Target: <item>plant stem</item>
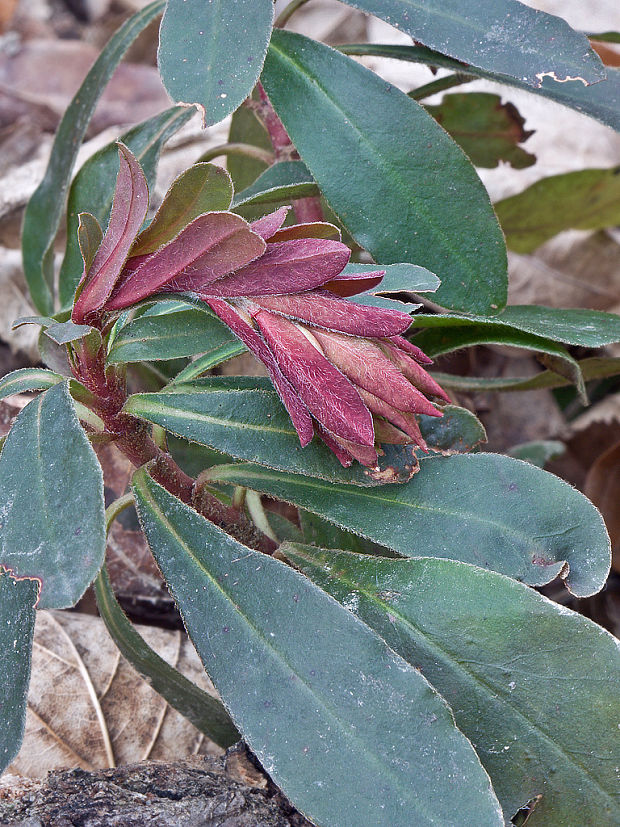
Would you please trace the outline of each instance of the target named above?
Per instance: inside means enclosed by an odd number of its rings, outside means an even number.
[[[417,101],[421,100],[454,87],[468,83],[476,79],[474,76],[463,73],[456,73],[451,75],[436,79],[409,92],[408,96]]]
[[[91,408],[102,421],[105,429],[104,433],[109,434],[115,444],[137,468],[148,463],[150,476],[174,496],[197,510],[205,517],[245,543],[266,553],[272,553],[275,546],[271,539],[259,533],[247,517],[236,508],[225,505],[212,493],[202,489],[197,497],[196,481],[179,467],[172,456],[155,443],[150,434],[150,425],[122,411],[127,397],[124,373],[113,366],[106,368],[105,363],[106,348],[103,344],[97,349],[90,348],[87,343],[81,343],[75,348],[72,368],[76,378],[94,395]]]
[[[199,157],[198,162],[207,162],[222,155],[239,154],[254,158],[269,165],[273,164],[275,159],[273,154],[259,147],[249,144],[232,142],[218,145],[208,150]]]
[[[298,160],[299,156],[283,124],[273,107],[260,81],[257,85],[260,99],[259,107],[255,107],[268,133],[274,149],[275,161]],[[293,206],[298,223],[306,223],[320,221],[324,221],[324,215],[319,197],[314,196],[295,200]]]
[[[274,23],[274,28],[282,28],[296,11],[302,6],[306,4],[309,0],[292,0],[282,11],[276,19]]]

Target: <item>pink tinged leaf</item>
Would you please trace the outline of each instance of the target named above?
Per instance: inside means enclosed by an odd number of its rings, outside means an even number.
[[[296,391],[281,372],[273,355],[264,341],[251,325],[231,306],[221,299],[211,299],[206,302],[216,314],[247,347],[253,354],[265,364],[271,379],[288,413],[299,436],[300,442],[303,448],[312,440],[314,433],[313,421],[307,409],[299,397]]]
[[[412,384],[424,393],[430,396],[439,397],[448,403],[450,400],[446,393],[432,377],[413,359],[399,349],[386,342],[382,342],[380,346],[382,349]]]
[[[418,347],[401,336],[390,337],[390,341],[394,346],[407,353],[420,364],[425,365],[433,364],[433,360],[429,357]]]
[[[428,447],[423,437],[418,423],[413,413],[401,412],[383,400],[363,389],[359,389],[360,395],[371,412],[375,415],[383,417],[409,436],[412,442],[419,446],[424,452],[428,452]],[[435,410],[435,415],[442,416],[441,412]]]
[[[149,196],[147,183],[140,165],[127,147],[118,143],[120,164],[108,227],[88,273],[83,275],[72,314],[72,320],[77,323],[82,323],[102,309],[113,290],[119,278],[133,242],[143,223],[147,213]]]
[[[305,405],[318,422],[335,435],[362,445],[370,446],[374,445],[374,433],[371,415],[354,386],[323,354],[320,350],[295,324],[284,318],[275,316],[264,310],[259,310],[254,317],[270,348],[282,372],[296,389]]]
[[[333,452],[344,467],[348,467],[352,464],[352,460],[355,459],[365,466],[376,468],[378,461],[377,452],[375,448],[361,445],[341,438],[330,432],[326,429],[318,425],[318,431],[321,438],[331,451]]]
[[[266,248],[266,244],[261,237],[252,231],[244,219],[230,212],[211,212],[198,217],[180,232],[177,237],[151,255],[142,258],[137,268],[130,263],[107,305],[109,310],[127,307],[159,291],[174,292],[192,291],[199,292],[216,280],[247,264],[260,256]]]
[[[379,419],[374,419],[374,424],[377,443],[400,445],[410,444],[412,441],[408,435],[385,420]]]
[[[251,227],[253,231],[262,237],[265,241],[269,241],[274,234],[280,229],[285,220],[287,215],[291,208],[290,206],[284,206],[275,211],[256,220],[251,223]]]
[[[280,229],[269,238],[269,242],[280,242],[304,238],[329,239],[341,240],[341,234],[339,229],[334,225],[327,222],[320,222],[315,222],[301,223],[288,227],[284,227]]]
[[[347,468],[351,466],[354,458],[350,453],[342,448],[335,440],[326,429],[322,428],[319,423],[317,426],[317,431],[320,437],[325,444],[334,454],[343,467]]]
[[[347,297],[359,294],[378,286],[382,280],[385,274],[384,269],[379,271],[366,273],[342,274],[323,285],[324,288],[341,297]]]
[[[421,413],[435,416],[440,415],[430,401],[406,379],[393,362],[373,343],[359,338],[346,336],[339,333],[321,331],[313,329],[313,335],[317,338],[327,357],[355,384],[387,402],[398,410],[414,413]]]
[[[290,317],[331,330],[336,330],[352,335],[373,338],[389,336],[403,331],[410,325],[411,320],[407,314],[397,311],[359,305],[331,295],[327,291],[317,290],[311,293],[273,296],[258,296],[253,299],[255,303],[273,312]]]
[[[209,287],[205,294],[224,297],[286,294],[310,290],[332,278],[346,266],[350,253],[349,249],[340,242],[308,239],[268,244],[266,253],[258,260]]]

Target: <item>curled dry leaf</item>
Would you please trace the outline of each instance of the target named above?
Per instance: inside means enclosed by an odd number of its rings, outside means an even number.
[[[589,470],[586,477],[584,489],[586,494],[599,509],[603,515],[610,536],[612,548],[612,567],[620,573],[620,442],[618,442],[598,457]]]
[[[169,707],[120,655],[100,618],[70,612],[39,611],[37,615],[33,653],[32,677],[29,693],[24,742],[19,754],[7,772],[32,777],[43,777],[50,770],[73,767],[90,770],[149,759],[170,760],[197,754],[214,753],[220,751],[177,712]],[[195,652],[183,633],[140,626],[139,631],[151,647],[201,688],[213,692]]]

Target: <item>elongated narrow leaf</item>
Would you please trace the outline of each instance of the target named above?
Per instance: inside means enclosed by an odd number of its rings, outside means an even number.
[[[169,384],[187,382],[199,377],[214,367],[232,358],[246,352],[246,347],[238,340],[215,346],[191,362],[173,378]]]
[[[505,305],[507,284],[505,244],[487,195],[469,160],[421,106],[368,70],[327,47],[296,34],[281,30],[274,31],[262,78],[270,98],[300,154],[333,210],[357,242],[371,253],[375,261],[384,263],[409,262],[428,268],[442,280],[435,299],[444,306],[469,312],[493,313]],[[463,233],[463,203],[467,203],[467,233]]]
[[[581,395],[585,396],[584,382],[578,363],[563,346],[551,340],[522,331],[506,325],[496,325],[490,322],[480,325],[465,325],[457,327],[448,326],[423,332],[416,337],[416,344],[430,356],[434,357],[468,347],[483,344],[502,344],[534,351],[538,353],[543,364],[575,384]]]
[[[605,78],[604,68],[584,34],[574,31],[563,19],[531,8],[516,0],[480,0],[473,4],[467,0],[357,0],[345,0],[348,4],[380,17],[426,46],[468,63],[491,71],[510,75],[535,87],[539,87],[545,75],[562,81],[577,79],[589,84]]]
[[[109,222],[100,246],[88,271],[84,270],[84,278],[80,284],[72,312],[72,319],[78,323],[82,323],[87,320],[90,314],[100,311],[110,296],[117,282],[134,240],[147,214],[149,197],[148,185],[139,163],[128,148],[119,142],[118,146],[120,163]]]
[[[49,370],[41,368],[24,368],[11,372],[0,379],[0,399],[19,393],[36,390],[45,390],[52,387],[57,384],[65,381],[65,377],[59,374]]]
[[[210,312],[191,308],[185,308],[172,313],[155,316],[141,316],[122,328],[116,336],[108,357],[108,362],[117,363],[170,359],[194,355],[232,344],[237,341],[229,329]]]
[[[132,249],[132,256],[149,254],[173,239],[183,228],[200,215],[210,211],[228,210],[232,202],[233,190],[231,176],[222,168],[210,163],[197,163],[181,174],[171,185],[160,207],[147,229],[140,234]]]
[[[481,453],[446,457],[435,457],[424,460],[419,474],[407,484],[365,489],[301,477],[248,464],[219,466],[214,474],[215,479],[248,487],[300,506],[331,521],[409,557],[429,555],[459,560],[503,573],[532,585],[541,585],[560,575],[566,578],[566,585],[575,595],[584,596],[597,592],[604,584],[610,565],[609,539],[599,512],[583,495],[555,476],[518,460],[494,454]]]
[[[71,186],[67,208],[67,245],[59,277],[59,297],[62,307],[68,307],[71,303],[83,269],[82,258],[77,235],[79,216],[87,209],[102,227],[107,225],[114,194],[116,177],[119,167],[119,160],[116,142],[112,142],[93,155],[81,168]],[[139,124],[121,135],[121,142],[129,148],[142,168],[149,188],[153,186],[160,152],[166,140],[185,124],[194,114],[193,110],[183,107],[173,107]]]
[[[387,560],[323,551],[312,547],[286,546],[283,552],[317,584],[362,619],[408,662],[415,665],[452,706],[459,727],[472,741],[491,779],[502,805],[506,822],[529,800],[542,796],[527,824],[535,827],[620,825],[620,791],[616,782],[620,747],[617,736],[617,687],[620,680],[620,652],[616,641],[606,631],[580,615],[560,607],[525,586],[501,575],[457,562],[437,559]]]
[[[533,133],[524,130],[524,119],[512,103],[502,103],[500,96],[487,93],[460,93],[445,95],[440,105],[433,106],[427,105],[426,108],[460,146],[477,167],[496,168],[501,160],[510,163],[513,168],[520,169],[530,166],[536,162],[536,157],[517,145],[528,139]]]
[[[411,293],[434,292],[438,289],[440,282],[437,276],[424,268],[412,264],[400,263],[388,265],[363,265],[352,263],[344,268],[343,273],[347,274],[368,272],[385,271],[384,277],[376,287],[360,294],[348,297],[348,300],[362,304],[400,310],[407,309],[412,311],[421,305],[413,305],[408,308],[403,308],[403,299],[396,300],[384,297],[380,294],[389,293]]]
[[[0,564],[10,568],[17,576],[35,578],[41,581],[40,608],[72,606],[79,599],[101,566],[105,548],[105,534],[102,472],[92,448],[76,417],[66,383],[56,385],[28,404],[19,414],[8,436],[0,457],[0,508],[2,512],[0,531]]]
[[[124,613],[114,594],[105,565],[96,580],[94,586],[98,609],[107,629],[121,653],[131,664],[168,703],[193,723],[196,728],[224,749],[237,742],[240,736],[219,700],[194,684],[151,649]]]
[[[0,774],[5,770],[17,753],[21,744],[24,729],[31,661],[31,655],[35,618],[35,607],[38,596],[38,584],[36,580],[16,578],[0,567]]]
[[[349,469],[344,469],[327,446],[315,437],[310,446],[302,448],[295,428],[269,380],[255,377],[231,376],[227,377],[208,377],[189,383],[175,382],[159,393],[142,393],[132,395],[125,404],[124,411],[159,425],[178,436],[218,450],[233,457],[263,464],[269,467],[335,482],[340,481],[362,486],[371,486],[379,484],[367,468],[357,465]],[[379,468],[386,471],[396,481],[408,479],[417,460],[410,446],[385,446],[385,455],[379,458]]]
[[[53,269],[52,247],[60,222],[75,160],[92,114],[99,98],[121,59],[133,41],[157,16],[164,8],[164,0],[156,0],[130,18],[110,40],[89,72],[65,113],[57,131],[51,155],[44,178],[27,205],[22,234],[22,250],[25,275],[35,307],[42,313],[52,313],[55,307],[52,293]]]
[[[540,88],[533,88],[526,83],[508,75],[491,72],[472,65],[465,64],[422,46],[404,46],[388,44],[369,44],[361,43],[338,47],[341,52],[353,55],[366,54],[388,57],[445,68],[501,83],[543,96],[598,120],[620,132],[620,69],[606,67],[607,79],[586,87],[579,81],[558,82],[549,77],[545,77]]]
[[[414,667],[409,666],[363,624],[292,568],[242,545],[153,483],[143,468],[133,479],[140,518],[150,545],[179,606],[187,628],[209,674],[241,733],[268,772],[302,812],[322,826],[342,827],[450,824],[503,825],[498,804],[469,742],[455,729],[449,709]]]
[[[236,109],[251,92],[259,76],[270,36],[273,17],[273,0],[220,0],[206,4],[203,0],[168,0],[161,26],[158,59],[160,73],[164,84],[171,97],[178,102],[198,104],[202,109],[205,125],[212,125],[222,120]]]
[[[318,191],[316,183],[305,165],[300,161],[288,161],[275,164],[260,175],[252,185],[236,194],[233,202],[234,208],[249,205],[265,204],[290,200],[316,195]]]
[[[560,232],[570,229],[596,230],[620,224],[620,166],[615,168],[579,170],[541,179],[520,193],[497,202],[494,206],[506,237],[507,247],[520,253],[529,253]]]
[[[444,387],[453,388],[457,390],[506,391],[519,391],[563,387],[573,383],[550,370],[546,370],[530,377],[491,377],[459,376],[438,372],[434,372],[434,378]],[[620,358],[608,357],[593,357],[579,361],[579,368],[585,381],[606,378],[620,374]]]
[[[502,313],[490,318],[452,314],[417,314],[414,321],[416,327],[430,328],[491,326],[498,329],[501,325],[558,342],[585,347],[596,348],[615,343],[620,341],[620,315],[585,309],[564,309],[533,305],[513,305],[505,308]]]

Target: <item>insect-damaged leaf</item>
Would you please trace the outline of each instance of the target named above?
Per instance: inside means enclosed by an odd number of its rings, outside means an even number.
[[[591,502],[565,482],[545,471],[509,457],[488,453],[424,458],[419,473],[407,484],[365,488],[312,479],[243,463],[216,467],[210,475],[212,479],[247,487],[302,507],[362,536],[410,557],[428,555],[459,560],[502,573],[532,585],[543,585],[559,575],[565,576],[567,587],[578,596],[590,595],[601,589],[608,575],[610,563],[610,543],[601,516]]]

